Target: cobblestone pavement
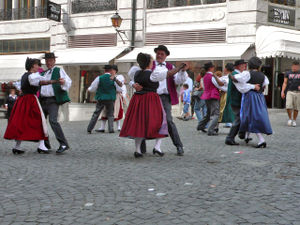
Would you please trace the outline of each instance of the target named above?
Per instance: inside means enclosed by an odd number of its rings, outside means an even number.
[[[164,224],[300,224],[300,142],[299,138],[300,127],[292,128],[286,126],[286,114],[282,111],[272,111],[270,118],[273,126],[274,135],[267,137],[268,149],[256,149],[243,143],[238,147],[224,146],[224,138],[229,129],[221,128],[220,136],[210,137],[195,130],[196,121],[183,121],[175,120],[185,147],[185,157],[179,157],[175,155],[176,150],[168,137],[163,142],[162,148],[167,154],[163,157],[154,157],[150,151],[154,144],[153,140],[148,142],[148,154],[143,159],[134,159],[133,140],[119,138],[117,134],[99,133],[86,134],[87,122],[77,122],[63,123],[63,128],[72,148],[65,155],[41,155],[36,152],[37,143],[25,143],[26,154],[17,156],[11,153],[12,142],[1,139],[0,156],[0,224]],[[7,121],[0,121],[2,136]],[[58,148],[51,132],[52,146]]]

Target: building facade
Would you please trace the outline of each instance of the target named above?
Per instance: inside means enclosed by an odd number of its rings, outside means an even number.
[[[209,60],[213,61],[219,70],[223,69],[224,64],[241,58],[249,59],[253,54],[264,58],[265,65],[264,69],[271,81],[267,98],[269,107],[280,107],[281,103],[278,99],[278,87],[280,82],[279,75],[289,69],[292,60],[300,58],[300,0],[133,0],[129,1],[121,0],[106,1],[102,0],[51,0],[61,6],[61,21],[57,22],[47,19],[47,6],[48,0],[0,0],[0,81],[18,80],[24,71],[24,63],[27,56],[36,57],[41,57],[44,52],[54,52],[58,56],[57,64],[63,67],[73,80],[73,84],[70,93],[72,101],[70,105],[70,119],[73,120],[84,115],[90,116],[92,106],[87,103],[93,102],[93,96],[86,91],[93,79],[103,72],[102,68],[105,63],[117,63],[120,71],[124,76],[135,61],[138,52],[147,52],[153,54],[153,48],[159,44],[166,44],[172,53],[167,59],[175,64],[181,61],[189,62],[192,74],[197,75],[202,65]],[[112,26],[111,18],[117,11],[123,20],[118,34]]]

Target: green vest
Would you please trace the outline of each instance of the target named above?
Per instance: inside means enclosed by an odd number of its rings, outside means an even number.
[[[237,89],[233,83],[231,79],[229,79],[227,95],[227,103],[230,103],[232,106],[239,107],[241,106],[241,103],[242,95]],[[233,76],[239,73],[235,71],[233,71],[232,74]]]
[[[99,83],[98,88],[96,93],[95,98],[97,101],[102,100],[113,100],[113,102],[116,98],[116,88],[113,81],[110,78],[110,74],[99,75]]]
[[[68,92],[63,90],[61,87],[62,86],[58,83],[54,84],[52,84],[52,85],[54,92],[57,103],[58,104],[63,104],[67,102],[70,102],[70,99],[68,95]],[[56,67],[52,70],[51,80],[58,80],[60,77],[60,68]],[[40,75],[44,76],[45,72],[44,72]]]

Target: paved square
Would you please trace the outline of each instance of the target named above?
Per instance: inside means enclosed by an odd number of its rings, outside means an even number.
[[[118,134],[94,133],[89,136],[86,132],[87,122],[75,122],[63,123],[63,127],[72,149],[63,155],[44,155],[36,153],[37,143],[24,143],[26,151],[25,155],[13,155],[11,151],[14,142],[1,139],[0,154],[0,224],[159,224],[300,224],[300,166],[299,162],[300,152],[300,128],[286,127],[287,116],[284,112],[275,110],[270,114],[274,135],[267,137],[268,149],[256,149],[239,140],[241,146],[224,146],[225,135],[229,130],[221,127],[221,134],[216,137],[210,137],[196,131],[196,121],[183,121],[175,120],[185,148],[185,157],[179,157],[175,155],[176,150],[169,137],[163,141],[162,148],[167,154],[162,158],[151,155],[154,141],[148,141],[148,154],[142,159],[133,158],[134,144],[132,140],[119,138]],[[5,131],[6,121],[1,119],[1,137]],[[51,130],[52,147],[58,147]]]

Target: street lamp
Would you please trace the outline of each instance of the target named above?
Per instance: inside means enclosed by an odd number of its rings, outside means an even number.
[[[128,41],[127,35],[126,37],[125,31],[119,30],[118,28],[120,27],[123,20],[119,14],[118,13],[117,11],[111,18],[112,24],[112,25],[115,29],[118,34],[123,42],[124,45],[125,43],[125,42],[120,33],[124,34]]]
[[[118,29],[120,27],[123,20],[120,15],[116,12],[111,18],[112,24],[112,26],[116,29]]]

